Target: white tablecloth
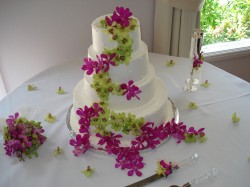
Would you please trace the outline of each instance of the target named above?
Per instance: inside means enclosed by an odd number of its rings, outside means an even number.
[[[200,87],[198,91],[194,93],[183,92],[184,81],[188,76],[191,65],[189,59],[173,57],[151,53],[149,57],[159,77],[162,78],[168,90],[168,94],[175,102],[180,114],[180,121],[197,128],[204,127],[208,140],[204,143],[187,144],[183,142],[179,145],[173,138],[155,150],[143,154],[145,164],[142,177],[128,177],[127,172],[114,168],[115,162],[114,157],[97,154],[89,151],[84,156],[76,157],[72,154],[73,147],[69,145],[70,138],[65,121],[66,114],[72,102],[72,91],[77,83],[83,76],[81,61],[68,63],[48,69],[22,84],[0,101],[0,117],[5,118],[9,115],[17,112],[31,119],[41,121],[48,139],[39,149],[39,157],[21,162],[16,158],[5,156],[1,146],[0,157],[0,187],[6,187],[23,186],[27,187],[78,186],[90,187],[99,186],[115,187],[124,186],[154,174],[157,167],[156,162],[161,159],[166,159],[178,161],[196,152],[200,155],[199,161],[194,165],[183,168],[175,174],[170,175],[166,180],[162,179],[148,186],[169,186],[173,184],[181,185],[200,175],[204,172],[215,167],[220,172],[214,181],[203,182],[200,186],[219,187],[250,186],[250,163],[248,159],[250,155],[250,84],[230,74],[207,63],[202,64],[202,79],[211,81],[211,86],[207,88]],[[81,172],[89,165],[95,169],[95,174],[87,179]],[[44,117],[49,112],[56,116],[57,122],[50,124],[44,121]],[[59,145],[66,153],[57,157],[52,156],[52,152]],[[241,119],[238,124],[234,124],[230,118],[234,111]],[[197,110],[190,110],[187,105],[191,101],[196,102],[199,106]],[[171,59],[175,60],[177,64],[173,67],[166,67],[165,62]],[[67,92],[63,95],[57,95],[56,91],[60,85]],[[26,90],[28,83],[36,86],[38,90],[30,91]],[[3,128],[1,123],[0,130]]]

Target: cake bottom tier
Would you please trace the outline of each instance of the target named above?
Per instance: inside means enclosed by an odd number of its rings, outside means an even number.
[[[119,113],[124,112],[133,114],[137,116],[135,117],[140,117],[144,118],[145,122],[154,122],[155,126],[165,123],[173,118],[173,112],[171,103],[168,99],[167,92],[165,86],[161,80],[156,76],[156,88],[155,92],[154,97],[150,99],[147,103],[142,106],[127,111],[125,110],[120,110],[118,111],[112,108],[109,110]],[[74,132],[78,134],[80,126],[78,122],[80,118],[76,113],[77,108],[82,108],[86,105],[84,101],[84,95],[81,95],[84,85],[84,81],[82,79],[77,85],[74,90],[73,94],[74,100],[73,106],[71,110],[70,117],[70,124]],[[131,141],[135,139],[135,136],[131,135],[127,135],[121,132],[112,131],[116,134],[121,134],[123,138],[120,138],[121,146],[126,147],[131,145]],[[91,145],[98,149],[101,147],[97,146],[99,138],[95,136],[94,128],[90,126],[90,135],[91,133],[90,141]]]

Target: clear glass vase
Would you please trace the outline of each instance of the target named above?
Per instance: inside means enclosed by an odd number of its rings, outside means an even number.
[[[198,87],[200,83],[201,72],[200,68],[198,69],[196,69],[192,68],[192,70],[190,74],[190,78],[189,78],[185,81],[184,90],[190,92],[196,92],[198,89]]]
[[[201,68],[197,68],[199,69],[192,69],[192,72],[189,74],[191,74],[190,78],[185,81],[188,83],[189,83],[192,77],[192,82],[193,80],[192,84],[197,85],[199,85],[201,81],[200,82],[201,78]]]

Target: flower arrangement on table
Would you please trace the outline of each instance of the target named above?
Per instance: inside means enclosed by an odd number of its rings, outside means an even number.
[[[197,85],[199,84],[199,80],[194,78],[194,73],[195,75],[196,71],[198,71],[203,63],[203,60],[202,53],[198,54],[200,55],[195,55],[195,53],[193,59],[192,68],[190,74],[190,78],[186,80],[187,84],[184,86],[184,90],[191,92],[193,92],[197,91]]]
[[[203,32],[198,29],[199,30],[195,30],[194,34],[191,39],[190,56],[190,57],[192,60],[192,68],[190,74],[190,78],[186,80],[186,85],[184,86],[184,90],[190,92],[194,92],[198,90],[197,85],[200,83],[199,78],[195,78],[194,76],[196,72],[197,73],[203,63],[204,57],[203,58],[203,54],[201,51],[203,35]]]
[[[6,121],[7,125],[4,129],[4,148],[8,156],[14,155],[19,158],[20,161],[24,161],[24,156],[27,156],[28,158],[32,158],[32,155],[36,157],[38,157],[38,153],[37,151],[39,147],[43,144],[47,137],[43,135],[44,131],[42,127],[40,122],[36,122],[19,116],[19,113],[15,113],[14,115],[10,115]]]

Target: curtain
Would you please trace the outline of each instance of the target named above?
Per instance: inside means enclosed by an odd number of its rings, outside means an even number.
[[[6,91],[3,79],[0,71],[0,100],[6,95]]]
[[[199,28],[200,24],[199,25],[200,19],[200,13],[199,11],[202,5],[203,0],[156,0],[155,5],[154,30],[154,35],[153,52],[182,57],[189,57],[191,38],[194,28]]]

